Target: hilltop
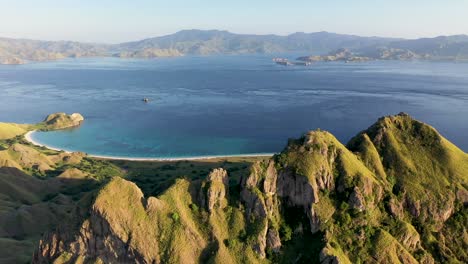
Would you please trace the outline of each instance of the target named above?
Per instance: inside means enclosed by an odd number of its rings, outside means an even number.
[[[288,263],[292,260],[303,263],[466,263],[467,256],[468,155],[448,141],[432,127],[402,113],[397,115],[384,117],[344,145],[328,132],[319,130],[311,131],[296,139],[291,139],[283,151],[273,157],[240,163],[234,161],[152,163],[148,162],[102,161],[77,154],[60,153],[27,145],[20,137],[2,141],[10,158],[17,167],[0,169],[0,179],[13,188],[2,189],[2,200],[11,212],[0,214],[0,220],[12,214],[33,219],[47,212],[49,224],[29,229],[33,222],[21,221],[19,226],[8,225],[1,237],[8,247],[32,248],[34,239],[45,233],[34,253],[33,263],[81,263],[85,262],[156,263]],[[54,220],[64,209],[73,221],[61,222]],[[29,168],[39,161],[48,166],[34,170]],[[34,210],[44,203],[51,209]],[[27,216],[18,210],[31,207]],[[60,188],[52,182],[63,182]]]
[[[292,52],[301,52],[312,55],[306,57],[311,57],[326,54],[333,56],[336,50],[345,49],[352,51],[354,57],[368,57],[374,59],[390,59],[397,60],[404,59],[459,60],[468,60],[468,36],[463,35],[455,36],[444,36],[433,38],[425,38],[414,40],[408,40],[396,38],[366,37],[326,32],[305,33],[299,32],[285,36],[271,35],[236,34],[227,31],[215,30],[183,30],[173,34],[136,41],[117,44],[105,44],[83,43],[68,41],[45,41],[18,39],[0,38],[0,64],[21,64],[33,61],[46,61],[66,58],[87,57],[153,58],[192,55],[260,54],[270,54]],[[328,60],[331,58],[323,58],[320,60]]]

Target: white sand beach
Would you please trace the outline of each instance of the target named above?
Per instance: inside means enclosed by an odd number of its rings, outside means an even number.
[[[137,161],[172,161],[195,160],[204,160],[226,158],[238,158],[261,157],[270,157],[276,154],[274,153],[258,153],[248,154],[226,155],[217,155],[205,156],[183,157],[159,158],[135,157],[122,157],[116,156],[96,155],[86,153],[90,157],[101,159],[114,160]],[[62,151],[68,153],[74,152],[75,151],[66,150],[53,147],[43,144],[34,140],[31,136],[37,131],[29,131],[23,136],[27,141],[34,145],[47,148],[53,150],[58,151]]]

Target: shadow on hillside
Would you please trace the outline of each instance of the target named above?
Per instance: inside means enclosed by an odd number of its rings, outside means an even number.
[[[254,158],[217,159],[210,160],[176,161],[153,161],[149,162],[139,161],[125,161],[117,160],[109,162],[115,165],[126,171],[126,179],[135,183],[142,190],[146,197],[151,196],[158,196],[174,184],[175,180],[179,178],[185,178],[193,181],[200,180],[204,180],[213,169],[220,168],[227,170],[230,181],[230,186],[238,185],[242,176],[250,173],[250,168],[253,163],[266,158],[256,157]]]
[[[0,167],[0,203],[5,210],[0,210],[0,237],[1,243],[0,256],[7,256],[12,254],[11,250],[13,247],[15,251],[13,263],[30,263],[33,252],[38,247],[38,241],[45,235],[56,230],[72,230],[80,226],[87,214],[94,197],[94,193],[101,184],[92,179],[85,179],[49,178],[43,179],[29,175],[19,169],[11,167]]]

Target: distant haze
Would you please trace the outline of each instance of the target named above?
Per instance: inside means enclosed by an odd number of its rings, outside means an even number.
[[[47,0],[35,1],[18,0],[12,1],[0,0],[0,36],[4,37],[52,40],[73,40],[87,42],[115,43],[136,40],[169,34],[184,29],[223,29],[238,33],[259,34],[275,34],[284,35],[299,31],[306,32],[327,31],[365,36],[416,38],[443,35],[468,34],[468,17],[465,12],[468,8],[468,1],[458,0],[449,1],[431,0],[393,1],[371,0],[355,0],[351,1],[339,0],[320,1],[308,0],[274,1],[258,0],[216,1],[174,0],[170,1],[148,0],[123,1],[119,0],[85,0],[77,1]]]

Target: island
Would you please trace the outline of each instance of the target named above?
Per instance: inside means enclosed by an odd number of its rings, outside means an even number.
[[[58,130],[76,127],[81,125],[84,120],[84,118],[81,114],[77,113],[74,113],[70,115],[68,115],[65,113],[56,113],[48,115],[42,123],[38,124],[39,129],[42,130]]]
[[[342,60],[345,61],[365,61],[369,59],[376,59],[408,60],[412,59],[435,60],[464,61],[468,60],[468,35],[443,36],[432,38],[408,39],[376,37],[366,37],[326,32],[305,33],[301,32],[294,33],[286,36],[238,34],[220,30],[183,30],[173,34],[117,44],[107,44],[85,43],[70,41],[43,41],[22,39],[0,38],[0,64],[20,64],[69,58],[94,57],[107,57],[153,59],[164,57],[176,57],[190,55],[202,56],[211,55],[260,54],[284,54],[301,52],[314,55],[305,56],[300,60],[305,62]],[[353,53],[343,58],[336,50],[347,50]],[[289,65],[286,61],[278,64]]]
[[[353,62],[365,62],[373,60],[402,60],[406,61],[411,60],[423,60],[431,59],[431,56],[427,54],[417,54],[409,50],[403,49],[387,48],[383,48],[369,49],[362,51],[352,51],[349,49],[342,48],[337,50],[326,55],[316,56],[308,56],[298,57],[297,60],[305,62],[317,62],[321,61],[328,62],[334,61]]]

